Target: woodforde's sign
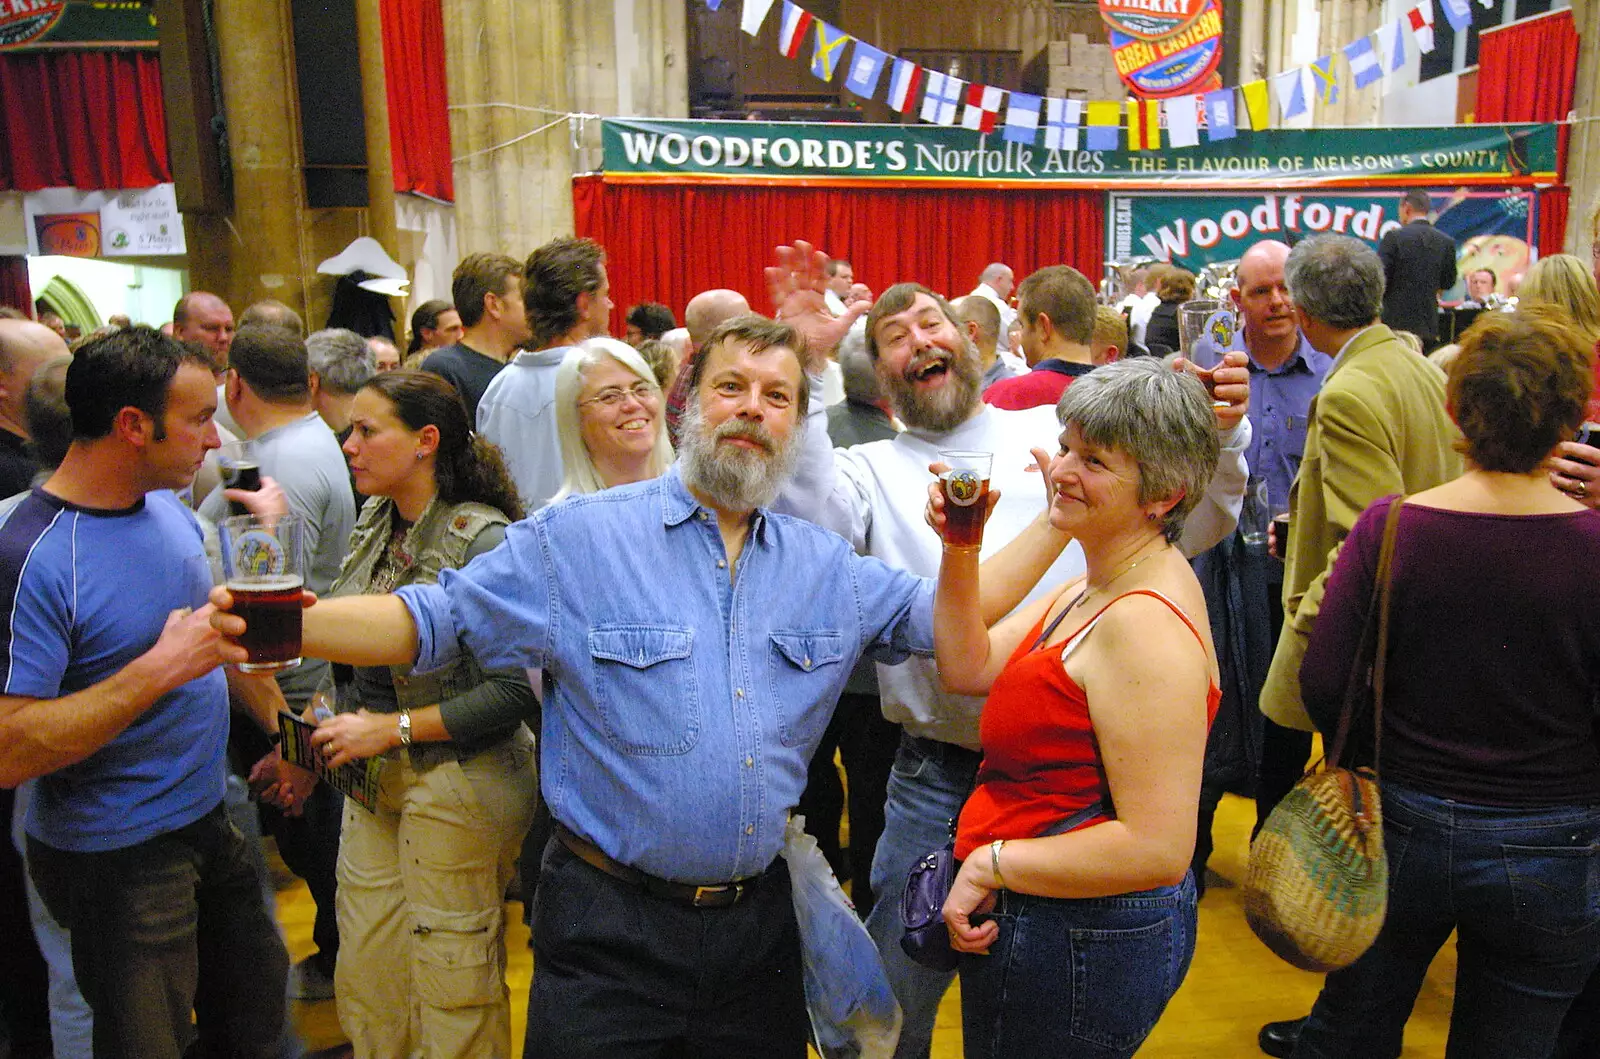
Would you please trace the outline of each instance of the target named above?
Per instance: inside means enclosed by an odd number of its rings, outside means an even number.
[[[930,125],[889,125],[626,119],[607,119],[601,124],[605,179],[614,182],[716,182],[821,186],[938,186],[1134,188],[1381,186],[1472,184],[1527,186],[1555,183],[1556,126],[1535,124],[1392,128],[1283,129],[1241,133],[1234,138],[1189,148],[1131,152],[1051,149],[959,128]]]

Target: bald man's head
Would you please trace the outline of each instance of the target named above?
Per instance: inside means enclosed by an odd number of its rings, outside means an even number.
[[[692,298],[686,306],[684,320],[693,347],[698,349],[719,325],[734,317],[751,312],[747,301],[743,295],[730,289],[713,289],[701,293]]]
[[[1280,241],[1266,240],[1252,245],[1242,257],[1236,270],[1237,287],[1230,293],[1243,318],[1245,339],[1254,353],[1263,339],[1272,342],[1286,342],[1299,330],[1285,278],[1285,264],[1291,248]]]
[[[227,368],[229,351],[236,329],[234,317],[228,304],[217,296],[206,291],[193,291],[181,297],[175,306],[173,314],[173,337],[180,341],[196,345],[206,350],[210,357],[215,371],[220,372]]]
[[[57,357],[69,355],[67,344],[54,330],[44,325],[28,320],[0,319],[0,426],[18,436],[27,437],[25,406],[27,387],[35,371],[43,364]]]

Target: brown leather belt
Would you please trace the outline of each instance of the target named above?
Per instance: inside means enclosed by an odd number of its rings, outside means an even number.
[[[570,831],[567,827],[556,821],[554,830],[559,841],[577,857],[598,870],[631,886],[657,897],[698,908],[728,908],[760,887],[767,873],[723,884],[700,886],[673,882],[653,876],[616,861],[591,843]]]

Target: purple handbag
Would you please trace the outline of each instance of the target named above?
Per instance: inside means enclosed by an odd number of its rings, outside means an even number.
[[[899,943],[906,955],[919,964],[937,971],[950,972],[957,970],[959,955],[950,945],[948,929],[942,911],[957,872],[957,864],[953,851],[953,836],[951,842],[919,859],[909,872],[900,900],[900,916],[904,931]],[[1104,813],[1104,800],[1098,800],[1043,832],[1039,838],[1065,833]]]

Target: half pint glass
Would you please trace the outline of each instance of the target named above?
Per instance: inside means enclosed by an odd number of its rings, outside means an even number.
[[[939,452],[939,458],[950,468],[939,476],[944,495],[945,543],[952,548],[975,551],[981,548],[984,523],[988,508],[987,502],[993,454],[983,452],[947,450]]]

